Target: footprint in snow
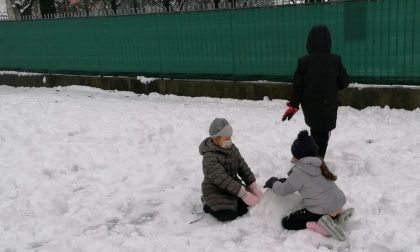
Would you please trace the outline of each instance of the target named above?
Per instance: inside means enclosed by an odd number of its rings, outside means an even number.
[[[131,219],[129,223],[135,225],[143,225],[145,224],[153,221],[158,213],[154,211],[149,211],[151,212],[147,212],[140,214],[141,215],[135,217]]]

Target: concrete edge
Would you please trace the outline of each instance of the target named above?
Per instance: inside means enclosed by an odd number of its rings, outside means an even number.
[[[87,86],[110,90],[129,91],[140,94],[148,94],[154,92],[161,94],[171,94],[180,96],[201,97],[211,97],[241,99],[254,100],[261,100],[267,97],[270,99],[283,99],[288,100],[291,96],[291,83],[263,82],[242,82],[226,81],[204,80],[176,80],[156,79],[147,84],[142,83],[134,77],[125,77],[121,76],[115,77],[93,76],[57,75],[26,75],[4,74],[0,76],[0,85],[6,85],[16,87],[51,87],[75,85]],[[351,87],[339,92],[339,98],[342,106],[349,106],[357,109],[361,109],[372,106],[378,106],[382,107],[389,106],[390,108],[412,110],[416,109],[420,107],[420,89],[409,88],[397,86],[391,88],[387,86],[382,87],[378,86],[372,87],[367,86],[363,88],[357,87]]]

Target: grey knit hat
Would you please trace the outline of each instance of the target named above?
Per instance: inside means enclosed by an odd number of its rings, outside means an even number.
[[[233,130],[231,126],[228,121],[224,118],[215,118],[211,124],[209,129],[209,133],[211,137],[222,136],[232,136],[233,132]]]

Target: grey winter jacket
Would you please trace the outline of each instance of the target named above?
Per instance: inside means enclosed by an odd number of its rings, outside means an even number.
[[[332,181],[325,179],[321,173],[320,167],[322,163],[321,159],[314,157],[306,157],[299,160],[297,164],[289,171],[289,176],[284,183],[278,182],[274,183],[272,190],[277,194],[284,196],[292,193],[298,191],[303,199],[303,206],[311,212],[318,214],[327,214],[335,210],[343,207],[346,201],[346,197],[339,187]]]
[[[237,147],[233,143],[231,148],[227,149],[224,149],[217,145],[213,144],[211,137],[207,138],[200,144],[199,149],[200,154],[204,156],[202,161],[204,177],[202,184],[202,193],[207,205],[214,211],[227,210],[237,211],[238,203],[238,194],[242,186],[241,179],[242,179],[246,187],[256,181],[254,175],[242,157]]]

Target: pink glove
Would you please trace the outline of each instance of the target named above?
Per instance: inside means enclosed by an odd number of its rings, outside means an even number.
[[[246,194],[241,198],[247,205],[252,207],[258,204],[260,200],[260,198],[259,198],[253,194],[249,192],[246,192],[248,193],[244,193]]]
[[[249,191],[259,198],[261,200],[263,196],[263,193],[259,188],[256,182],[254,182],[248,186]]]
[[[242,199],[243,202],[249,206],[254,206],[258,204],[260,200],[261,199],[252,193],[247,191],[244,186],[241,186],[240,191],[239,191],[237,196]]]

